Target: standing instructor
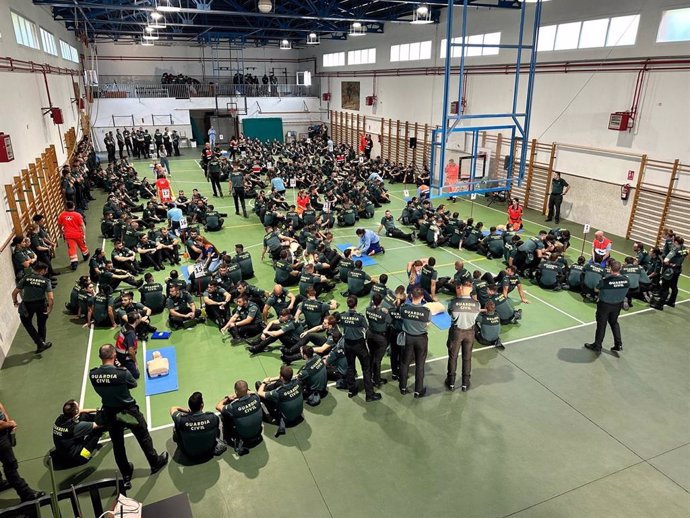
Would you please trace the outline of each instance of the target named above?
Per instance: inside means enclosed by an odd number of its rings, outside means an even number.
[[[551,192],[549,197],[548,212],[546,222],[551,222],[555,217],[555,222],[557,225],[560,221],[560,210],[564,195],[568,194],[570,187],[567,181],[561,178],[561,173],[555,170],[551,185]]]
[[[607,324],[611,327],[614,338],[614,346],[610,350],[617,353],[623,350],[622,340],[618,318],[628,291],[630,284],[628,278],[620,274],[621,268],[621,263],[615,260],[611,260],[609,264],[611,273],[601,279],[597,288],[599,295],[596,313],[596,326],[595,339],[593,343],[586,343],[585,347],[597,353],[601,352]]]

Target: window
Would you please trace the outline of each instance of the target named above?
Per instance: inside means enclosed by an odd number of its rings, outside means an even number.
[[[43,49],[45,52],[54,56],[58,56],[58,52],[56,43],[54,35],[41,27],[39,28]]]
[[[637,15],[612,18],[609,27],[606,43],[606,47],[617,46],[634,45],[636,41],[636,37],[639,24],[640,16]]]
[[[579,48],[591,48],[604,47],[606,40],[609,21],[608,19],[585,21],[582,26],[582,30],[580,34]]]
[[[336,52],[338,53],[323,54],[323,67],[328,67],[345,66],[345,52]]]
[[[631,45],[635,44],[639,25],[640,15],[630,15],[618,17],[560,24],[540,27],[537,51],[545,51],[596,48]],[[690,13],[687,21],[690,23]]]
[[[348,65],[356,65],[371,64],[375,64],[376,60],[376,51],[375,47],[370,49],[364,49],[360,50],[348,51],[347,62]]]
[[[77,50],[72,46],[60,39],[61,54],[64,59],[70,61],[77,63],[79,62],[79,58]]]
[[[469,36],[467,39],[467,45],[500,45],[501,32]],[[498,55],[500,49],[497,47],[467,47],[465,50],[465,56],[479,56]],[[459,45],[463,42],[461,37],[452,38],[452,42],[455,46],[451,47],[451,58],[457,58],[461,57],[462,49]],[[442,39],[440,54],[441,59],[446,59],[446,39]]]
[[[16,13],[12,12],[11,16],[17,43],[34,49],[40,49],[40,47],[36,29],[36,25],[32,22],[21,16]]]
[[[667,11],[663,13],[657,36],[657,42],[675,42],[690,41],[690,8],[679,9]]]
[[[558,27],[554,46],[554,50],[561,50],[576,49],[578,46],[579,37],[581,26],[581,22],[572,22],[574,23],[560,24]]]

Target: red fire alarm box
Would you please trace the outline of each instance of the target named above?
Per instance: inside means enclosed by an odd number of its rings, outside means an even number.
[[[322,98],[324,102],[327,102],[331,100],[331,93],[323,93]]]
[[[10,135],[6,134],[0,132],[0,162],[9,162],[14,160],[13,150]]]
[[[64,123],[63,115],[61,109],[57,107],[54,107],[50,108],[50,116],[53,121],[55,125],[60,125]]]
[[[450,105],[450,113],[454,115],[457,115],[458,113],[458,109],[459,105],[458,101],[452,101]]]
[[[610,115],[608,129],[616,131],[628,131],[632,126],[632,118],[630,112],[616,112]]]
[[[366,96],[365,99],[365,103],[367,106],[371,106],[375,104],[377,99],[376,96]]]

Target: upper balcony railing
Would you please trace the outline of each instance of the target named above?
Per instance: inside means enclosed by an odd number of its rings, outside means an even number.
[[[166,84],[144,83],[107,83],[94,86],[94,97],[101,98],[172,98],[185,99],[197,97],[213,97],[217,96],[232,97],[244,96],[251,97],[318,97],[318,88],[314,85],[308,86],[292,84],[265,85],[261,84]]]

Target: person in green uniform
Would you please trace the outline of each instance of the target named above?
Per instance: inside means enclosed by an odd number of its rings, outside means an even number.
[[[350,227],[355,225],[358,218],[357,211],[355,207],[354,208],[348,200],[343,204],[342,208],[338,214],[337,219],[338,226],[343,227]]]
[[[153,441],[149,433],[147,423],[130,391],[137,386],[137,382],[126,368],[115,366],[116,352],[114,345],[106,344],[99,347],[99,357],[102,364],[90,370],[89,379],[94,389],[101,399],[104,425],[110,436],[117,466],[124,479],[124,484],[127,489],[131,489],[131,479],[133,475],[134,467],[128,460],[125,445],[124,434],[126,429],[131,431],[143,451],[150,466],[152,475],[160,471],[168,462],[168,452],[158,454],[153,445]]]
[[[313,264],[309,263],[310,264],[305,264],[299,278],[299,293],[302,298],[307,297],[307,290],[311,287],[315,289],[317,296],[332,290],[336,283],[328,280],[326,276],[320,275],[314,272],[315,268]]]
[[[280,374],[278,378],[267,377],[262,382],[256,381],[256,387],[257,393],[268,412],[263,416],[266,421],[279,424],[275,437],[285,434],[285,427],[297,425],[303,420],[303,399],[301,387],[299,381],[293,378],[293,370],[290,366],[284,365],[280,367]]]
[[[170,287],[170,294],[166,302],[166,307],[168,310],[168,323],[172,329],[178,329],[192,327],[201,321],[201,311],[197,309],[192,296],[186,290],[182,290],[175,284]]]
[[[0,462],[3,468],[5,480],[0,475],[0,490],[4,490],[11,487],[16,491],[22,502],[26,502],[36,500],[44,497],[46,492],[33,490],[18,472],[19,466],[13,450],[16,440],[14,435],[18,425],[16,421],[11,418],[8,412],[2,403],[0,403]]]
[[[144,272],[136,259],[136,253],[123,245],[122,241],[115,241],[114,245],[114,249],[111,255],[111,259],[115,267],[129,272],[132,274],[137,275]]]
[[[551,183],[551,190],[548,203],[548,213],[546,221],[547,222],[554,220],[557,225],[560,221],[560,211],[563,198],[569,191],[570,187],[567,181],[561,177],[561,173],[555,170]]]
[[[515,267],[513,266],[508,266],[496,277],[495,281],[500,284],[503,295],[508,297],[510,293],[517,289],[521,302],[527,305],[529,302],[526,298],[522,283]]]
[[[206,313],[206,317],[218,325],[221,329],[227,322],[229,311],[229,306],[231,299],[231,295],[216,281],[212,279],[203,295],[204,305]]]
[[[623,350],[623,345],[618,318],[630,286],[629,280],[621,274],[622,264],[615,260],[609,260],[610,273],[602,278],[597,286],[598,298],[596,316],[596,329],[594,342],[585,344],[585,347],[597,353],[601,352],[607,324],[611,327],[614,339],[614,346],[610,350],[617,353]]]
[[[543,256],[545,254],[546,242],[548,234],[545,230],[541,230],[538,236],[531,237],[518,246],[513,260],[513,264],[524,277],[530,277],[533,269],[537,267]]]
[[[405,348],[402,355],[399,384],[400,393],[404,395],[408,393],[407,383],[410,366],[414,359],[415,365],[415,387],[414,394],[415,398],[421,398],[427,393],[424,384],[424,378],[425,364],[428,351],[428,336],[427,329],[431,319],[431,311],[423,305],[424,299],[424,290],[420,287],[414,287],[411,293],[411,302],[400,305],[400,312],[405,342]]]
[[[275,275],[274,280],[276,283],[286,287],[296,285],[299,281],[300,275],[301,273],[299,269],[296,269],[294,264],[289,261],[289,254],[288,250],[281,250],[279,259],[274,263],[275,271]]]
[[[278,319],[269,322],[264,329],[259,337],[253,339],[247,340],[249,346],[247,349],[252,355],[267,351],[270,345],[279,339],[284,349],[288,349],[295,345],[299,340],[303,329],[302,325],[296,321],[290,311],[286,308],[281,311]]]
[[[328,353],[323,358],[327,371],[328,380],[335,381],[335,388],[342,390],[348,389],[346,379],[348,366],[345,351],[345,343],[341,332],[334,328],[328,339],[331,343]]]
[[[89,302],[89,307],[85,327],[89,327],[93,325],[96,327],[109,327],[113,329],[117,327],[114,310],[112,289],[107,285],[101,287],[95,295]]]
[[[450,277],[443,277],[439,278],[437,270],[435,269],[436,261],[435,257],[429,257],[426,262],[422,267],[420,275],[421,276],[420,285],[431,298],[435,300],[438,292],[444,290],[450,281]]]
[[[98,276],[98,280],[99,290],[106,286],[112,291],[117,289],[122,281],[123,282],[137,288],[143,285],[144,280],[140,279],[138,280],[127,271],[120,269],[116,269],[111,260],[106,260],[103,265],[103,269]]]
[[[236,211],[236,215],[240,215],[240,204],[242,209],[243,217],[248,218],[246,210],[245,201],[246,194],[245,192],[244,181],[245,181],[243,171],[237,167],[233,166],[229,179],[230,185],[232,191],[234,203]]]
[[[208,232],[213,232],[221,230],[224,222],[224,218],[222,218],[220,213],[215,209],[213,204],[208,205],[208,210],[205,215],[205,224],[204,229]]]
[[[349,272],[354,269],[354,261],[352,258],[352,250],[349,248],[343,251],[343,257],[340,261],[338,265],[338,277],[340,282],[347,283],[348,281]]]
[[[388,309],[382,306],[383,300],[380,294],[376,294],[372,297],[371,304],[366,308],[365,313],[368,325],[366,339],[369,350],[371,363],[370,370],[373,384],[378,387],[387,383],[387,379],[382,377],[381,372],[381,364],[387,348],[389,344],[388,337],[388,329],[392,322]]]
[[[488,278],[490,274],[486,274],[482,275],[481,271],[475,270],[472,275],[473,291],[474,295],[479,302],[482,308],[483,308],[491,297],[488,290],[489,282]]]
[[[307,298],[300,302],[295,313],[295,319],[299,319],[300,316],[303,316],[305,325],[308,330],[321,325],[324,319],[329,313],[337,308],[337,303],[334,299],[329,302],[320,301],[316,297],[316,292],[314,288],[307,288]],[[315,345],[323,345],[321,344],[315,343]]]
[[[583,255],[577,258],[577,262],[571,265],[568,271],[566,279],[567,284],[570,291],[578,292],[581,291],[586,260]]]
[[[53,442],[55,447],[50,456],[62,466],[71,467],[82,465],[88,462],[97,448],[98,443],[104,431],[99,424],[99,417],[96,409],[81,409],[75,400],[69,400],[63,405],[62,412],[56,419],[52,427]]]
[[[151,313],[156,314],[162,313],[165,307],[166,298],[162,284],[154,281],[153,275],[150,272],[145,274],[144,279],[144,284],[139,289],[141,296],[140,300],[143,305],[150,309]]]
[[[36,354],[41,353],[52,347],[52,343],[46,340],[47,329],[46,324],[54,303],[53,287],[50,279],[46,277],[49,268],[46,264],[38,262],[34,264],[31,272],[22,277],[12,292],[13,304],[17,307],[21,322],[37,347]],[[36,319],[36,328],[33,324],[34,315]],[[21,302],[17,299],[21,294]]]
[[[475,226],[470,225],[468,219],[468,226],[466,227],[464,236],[462,241],[460,245],[461,247],[471,251],[478,251],[480,242],[483,238],[483,222],[478,222]]]
[[[581,293],[584,301],[596,301],[596,290],[601,280],[606,275],[606,269],[595,263],[587,263],[583,268],[583,272],[581,288]]]
[[[478,315],[475,327],[475,339],[481,344],[487,346],[495,346],[503,350],[504,347],[500,339],[501,323],[499,315],[495,311],[496,307],[494,302],[491,300],[486,303],[485,310]]]
[[[558,254],[551,254],[548,259],[541,262],[538,267],[535,273],[535,277],[540,287],[544,289],[551,289],[557,291],[561,291],[561,285],[565,279],[564,278],[564,268],[557,262],[558,258]]]
[[[372,284],[372,278],[363,269],[363,262],[359,259],[354,262],[354,268],[348,273],[347,286],[347,293],[359,297],[368,295],[371,290]]]
[[[273,261],[277,261],[280,257],[280,251],[282,250],[283,244],[288,244],[296,240],[292,238],[279,233],[271,226],[265,227],[266,233],[263,240],[263,247],[261,259],[263,261],[267,251]]]
[[[641,268],[646,269],[650,262],[650,255],[648,251],[644,247],[643,243],[639,242],[635,242],[633,245],[633,250],[635,254],[636,262]]]
[[[167,260],[172,265],[180,265],[179,248],[180,240],[172,233],[168,227],[162,227],[160,230],[160,234],[157,239],[158,248],[159,248],[161,262]]]
[[[304,402],[311,406],[316,406],[320,404],[321,399],[328,394],[327,385],[328,378],[326,367],[321,356],[315,353],[313,347],[307,345],[301,346],[301,357],[305,360],[305,364],[300,368],[297,374],[297,380],[301,383]]]
[[[474,327],[481,308],[478,302],[471,298],[472,284],[470,280],[465,280],[462,285],[456,287],[456,297],[449,301],[447,309],[452,321],[448,334],[447,344],[448,352],[447,373],[445,385],[452,392],[455,388],[458,354],[462,352],[462,379],[461,390],[464,392],[470,389],[471,365],[471,358],[475,335]]]
[[[227,324],[221,330],[222,335],[229,332],[232,337],[231,344],[237,344],[246,338],[260,334],[263,327],[261,311],[257,305],[249,300],[249,296],[243,293],[236,300],[237,305]]]
[[[623,265],[621,269],[621,274],[628,278],[630,285],[629,289],[623,304],[623,309],[627,311],[633,306],[632,302],[633,296],[649,302],[651,298],[650,288],[651,284],[649,277],[643,268],[636,262],[636,258],[632,257],[626,257]]]
[[[677,235],[673,235],[673,245],[663,259],[663,266],[661,276],[661,283],[659,291],[659,299],[653,303],[651,307],[658,310],[663,310],[664,305],[671,307],[675,307],[676,300],[678,293],[678,283],[682,270],[682,265],[688,255],[688,251],[684,245],[684,239]]]
[[[488,235],[481,240],[478,246],[478,253],[485,256],[490,259],[503,257],[505,249],[503,236],[498,234],[496,227],[492,226]]]
[[[255,274],[252,259],[250,253],[244,250],[243,244],[235,244],[235,254],[232,258],[233,262],[239,265],[242,273],[242,277],[244,280],[253,278]]]
[[[237,455],[243,455],[249,452],[249,448],[257,445],[262,441],[263,421],[263,413],[259,396],[249,390],[246,380],[237,380],[234,385],[234,393],[225,397],[216,405],[216,409],[220,414],[223,427],[223,437],[226,443],[232,445]]]
[[[204,404],[202,392],[193,392],[188,400],[188,408],[175,406],[170,409],[170,415],[174,424],[173,435],[173,440],[188,459],[194,462],[203,462],[208,460],[213,456],[221,455],[227,448],[220,440],[220,419],[214,412],[204,412]]]
[[[497,292],[497,286],[491,283],[487,288],[490,299],[494,302],[496,311],[500,318],[501,324],[516,324],[522,317],[522,309],[515,310],[511,299],[501,293]]]
[[[223,197],[222,187],[220,183],[221,171],[221,164],[219,158],[214,154],[213,154],[207,164],[206,173],[207,173],[207,177],[211,183],[214,197]]]
[[[289,309],[291,313],[294,313],[296,309],[296,299],[294,295],[288,291],[280,284],[276,284],[267,299],[262,311],[262,314],[264,321],[268,321],[269,312],[272,308],[277,318],[280,315],[283,309]]]
[[[396,238],[411,242],[416,241],[416,234],[414,231],[408,234],[397,228],[395,224],[395,220],[390,210],[388,208],[383,215],[376,233],[380,234],[382,230],[385,230],[385,235],[392,238]]]

